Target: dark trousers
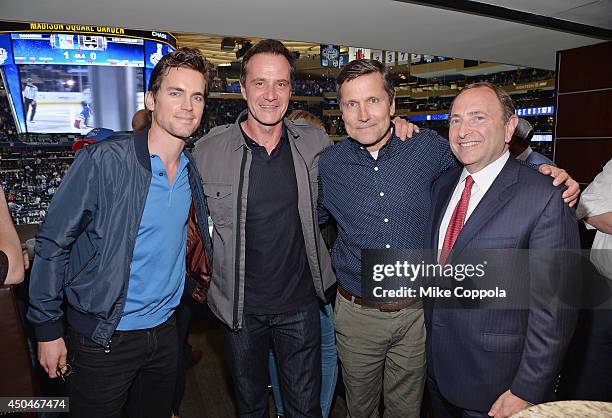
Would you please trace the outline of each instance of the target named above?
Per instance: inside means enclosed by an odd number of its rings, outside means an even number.
[[[439,391],[435,379],[428,375],[427,382],[427,387],[432,408],[433,418],[488,418],[488,411],[483,412],[479,411],[466,410],[456,406],[447,401]]]
[[[177,337],[174,316],[164,323],[151,329],[128,331],[118,331],[113,334],[110,346],[110,351],[72,330],[68,332],[68,361],[74,372],[67,377],[68,396],[70,397],[70,417],[89,418],[122,418],[125,407],[129,418],[144,417],[153,417],[168,418],[171,413],[171,405],[176,375]]]
[[[280,314],[244,314],[242,329],[236,332],[225,328],[225,344],[229,359],[230,367],[236,390],[236,398],[240,417],[257,418],[268,417],[268,363],[270,347],[272,348],[278,364],[286,415],[293,418],[308,417],[322,418],[320,403],[321,377],[320,327],[318,300],[294,311]]]
[[[560,399],[577,400],[587,400],[612,402],[612,310],[600,309],[582,310],[571,345],[566,354],[565,366],[562,373],[562,378],[558,395]]]
[[[174,416],[180,416],[179,410],[185,390],[186,380],[186,375],[187,367],[191,357],[192,348],[187,342],[190,321],[193,314],[194,310],[198,309],[197,303],[189,294],[182,298],[180,305],[176,308],[176,328],[178,344],[177,369],[176,382],[172,404],[172,411]]]
[[[36,111],[36,106],[37,108],[36,102],[31,99],[26,99],[24,100],[25,106],[25,116],[27,120],[27,116],[30,106],[32,108],[30,116],[30,120],[31,122],[34,118]]]

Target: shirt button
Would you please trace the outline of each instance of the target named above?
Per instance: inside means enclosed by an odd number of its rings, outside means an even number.
[[[379,194],[381,197],[384,196],[384,192],[380,192]]]
[[[389,246],[391,245],[387,244],[386,243],[385,248],[389,249],[391,247]]]
[[[384,218],[384,222],[387,223],[388,223],[389,219],[388,218]]]
[[[374,170],[377,171],[379,170],[379,167],[374,167]]]

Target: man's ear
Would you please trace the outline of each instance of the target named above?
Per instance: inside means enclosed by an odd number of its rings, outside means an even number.
[[[145,105],[147,109],[148,110],[152,112],[155,108],[155,99],[153,93],[150,91],[148,91],[145,96]]]
[[[247,99],[246,92],[246,90],[242,83],[240,83],[240,88],[241,94],[243,98],[246,102]]]
[[[510,119],[506,124],[505,129],[505,143],[508,144],[510,143],[515,130],[518,124],[519,119],[516,115],[512,115]]]

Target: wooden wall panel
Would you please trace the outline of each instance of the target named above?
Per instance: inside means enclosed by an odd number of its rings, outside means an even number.
[[[604,165],[612,158],[612,141],[608,140],[592,139],[567,139],[565,140],[557,141],[555,151],[555,161],[558,166],[567,170],[570,175],[577,181],[584,184],[590,183],[597,174],[602,170]]]
[[[612,89],[608,90],[560,95],[557,104],[558,109],[557,113],[556,136],[557,140],[567,137],[608,137],[612,140]]]
[[[557,52],[557,70],[556,74],[557,100],[555,123],[555,162],[566,170],[580,183],[590,183],[612,157],[612,41],[590,46]]]
[[[560,76],[558,87],[558,93],[606,88],[612,87],[612,43],[606,42],[587,47],[579,48],[560,52],[560,64],[561,68],[557,75]]]

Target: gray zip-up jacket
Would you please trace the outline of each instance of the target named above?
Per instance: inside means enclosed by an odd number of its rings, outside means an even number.
[[[239,124],[247,118],[245,109],[234,124],[216,127],[196,144],[193,154],[198,169],[201,175],[210,215],[213,221],[213,246],[215,254],[213,258],[213,276],[207,299],[210,308],[220,320],[234,330],[239,330],[242,325],[244,302],[245,256],[245,231],[251,152],[244,139]],[[317,296],[326,303],[325,291],[335,283],[329,255],[319,229],[317,217],[318,179],[318,166],[319,154],[332,143],[324,130],[313,127],[305,123],[296,123],[284,119],[293,158],[298,189],[298,207],[308,260]]]

